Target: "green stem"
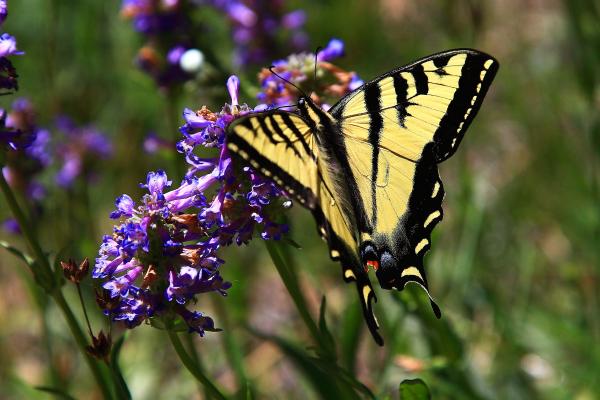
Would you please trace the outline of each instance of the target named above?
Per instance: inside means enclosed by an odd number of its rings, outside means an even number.
[[[54,282],[55,278],[49,263],[40,245],[36,238],[31,226],[22,210],[19,206],[13,192],[1,172],[0,175],[0,189],[3,193],[8,203],[10,209],[13,215],[17,219],[21,231],[28,245],[35,256],[37,263],[30,265],[32,272],[38,283],[45,283],[52,286],[44,287],[46,289],[54,286]],[[0,165],[0,170],[2,165]]]
[[[99,362],[87,353],[86,348],[88,344],[87,340],[76,318],[63,295],[61,291],[56,291],[51,295],[61,310],[66,320],[72,335],[81,351],[87,364],[91,371],[105,399],[112,399],[113,397],[111,389],[100,366]]]
[[[296,277],[292,268],[289,268],[281,254],[276,243],[269,240],[264,241],[264,242],[276,268],[286,288],[290,294],[299,313],[302,319],[312,335],[313,339],[322,351],[329,353],[329,347],[321,335],[318,327],[308,311],[306,301],[301,291]]]
[[[193,336],[188,334],[189,335],[185,335],[185,339],[189,354],[192,360],[198,367],[201,371],[203,368],[202,363],[200,359],[196,348],[193,340]],[[200,390],[204,392],[204,396],[208,398],[210,397],[210,393],[206,387],[199,383]]]
[[[238,384],[238,392],[243,394],[248,391],[248,379],[245,370],[242,350],[234,335],[230,334],[222,334],[221,339],[225,354],[234,373]],[[231,322],[231,318],[224,306],[221,298],[215,298],[214,304],[225,332],[233,332],[234,330]]]
[[[180,359],[186,368],[197,380],[203,384],[213,398],[221,400],[226,400],[226,398],[210,380],[206,377],[192,358],[186,351],[176,332],[171,330],[167,330],[169,337],[174,348]]]
[[[45,289],[46,293],[49,293],[56,302],[66,319],[72,334],[78,345],[99,387],[103,394],[105,399],[112,399],[112,393],[107,383],[98,363],[86,352],[87,340],[72,311],[63,296],[62,292],[56,288],[56,280],[50,264],[41,247],[24,213],[18,204],[12,191],[2,173],[0,173],[0,189],[3,193],[8,203],[10,209],[13,215],[17,220],[22,233],[29,247],[35,256],[36,262],[29,265],[36,282]]]

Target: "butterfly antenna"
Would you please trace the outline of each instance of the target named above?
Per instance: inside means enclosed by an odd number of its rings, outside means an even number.
[[[269,71],[276,76],[288,84],[294,87],[305,97],[307,97],[305,92],[296,85],[290,81],[284,78],[276,72],[274,70],[275,66],[273,65],[272,64],[269,68]]]
[[[297,104],[292,104],[288,105],[284,105],[276,107],[269,109],[270,111],[275,110],[279,110],[284,108],[297,107]]]
[[[318,46],[314,53],[314,78],[313,83],[314,87],[313,91],[316,91],[317,75],[318,56],[319,52],[324,48],[322,46]]]

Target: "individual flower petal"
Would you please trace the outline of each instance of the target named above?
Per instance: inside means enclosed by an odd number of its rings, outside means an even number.
[[[234,75],[233,75],[228,78],[227,83],[227,87],[231,100],[231,105],[236,106],[240,103],[238,103],[239,90],[240,82],[238,77]]]
[[[110,218],[116,219],[122,216],[131,217],[133,214],[135,204],[132,198],[128,194],[123,194],[116,199],[115,204],[117,209],[110,214]]]
[[[24,52],[17,50],[17,46],[15,38],[7,33],[3,33],[0,37],[0,57],[6,57],[12,55],[20,55],[24,54]]]
[[[317,57],[318,61],[330,61],[336,58],[338,58],[344,55],[344,44],[341,40],[337,39],[331,39],[325,48],[318,53]]]

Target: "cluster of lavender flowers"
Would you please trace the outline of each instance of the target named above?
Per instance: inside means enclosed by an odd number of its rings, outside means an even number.
[[[191,9],[195,6],[188,0],[123,0],[122,4],[121,13],[124,17],[132,20],[135,29],[145,37],[145,43],[140,49],[136,58],[137,65],[154,79],[160,88],[166,88],[191,79],[201,66],[203,61],[203,55],[197,48],[197,38],[202,29],[191,19]]]
[[[12,91],[18,89],[18,85],[17,80],[18,76],[14,67],[8,57],[12,55],[20,55],[25,53],[17,50],[16,39],[8,33],[2,33],[0,36],[0,94],[5,94],[4,90]],[[8,15],[8,9],[6,0],[0,0],[0,27],[4,22]]]
[[[204,108],[197,113],[187,110],[184,114],[186,123],[181,129],[185,137],[177,146],[185,155],[190,167],[181,185],[174,190],[166,191],[172,183],[162,171],[150,172],[144,186],[149,192],[138,206],[128,195],[121,195],[116,202],[117,209],[110,216],[121,220],[110,236],[105,236],[93,271],[93,277],[104,281],[102,287],[107,291],[101,302],[105,312],[113,321],[123,321],[130,329],[148,320],[162,319],[173,322],[178,316],[190,330],[202,334],[215,330],[213,319],[189,307],[200,293],[215,292],[225,295],[230,283],[224,281],[218,272],[223,260],[216,255],[218,249],[234,242],[238,244],[247,243],[258,225],[263,238],[279,238],[286,229],[286,225],[275,223],[269,206],[280,193],[276,187],[247,170],[245,174],[237,174],[223,145],[226,125],[234,118],[251,111],[247,106],[240,106],[237,101],[238,79],[232,76],[228,84],[233,103],[225,105],[219,114]],[[196,146],[218,148],[218,156],[211,158],[200,158],[193,153]],[[206,192],[218,185],[211,201],[207,201]]]
[[[258,64],[266,62],[282,55],[282,50],[287,53],[305,50],[308,43],[308,37],[302,29],[306,20],[306,13],[300,9],[285,13],[283,0],[210,0],[213,6],[222,11],[228,18],[232,26],[232,37],[236,47],[234,63],[238,65]]]
[[[8,57],[12,55],[20,55],[24,53],[17,50],[16,39],[8,33],[2,33],[0,36],[0,95],[4,95],[18,89],[17,72]],[[0,109],[0,146],[9,148],[13,150],[22,149],[28,147],[34,140],[36,136],[21,131],[7,122],[7,113],[5,109]],[[5,21],[8,15],[8,8],[6,0],[0,0],[0,28]]]
[[[112,154],[112,144],[104,134],[92,126],[88,126],[80,127],[76,126],[70,118],[63,116],[58,119],[57,124],[58,130],[63,133],[62,141],[57,145],[56,152],[56,157],[61,166],[55,177],[57,184],[64,188],[71,187],[76,179],[81,176],[88,181],[93,181],[95,177],[94,173],[96,162],[109,158]]]
[[[275,76],[269,76],[263,71],[261,78],[263,89],[258,98],[265,101],[253,109],[238,100],[240,81],[235,75],[229,78],[227,87],[232,101],[216,113],[204,107],[195,112],[186,108],[184,112],[185,125],[180,128],[184,138],[177,144],[177,150],[184,155],[189,167],[184,179],[178,188],[166,192],[172,183],[162,171],[150,172],[144,185],[148,192],[138,206],[128,195],[119,196],[111,218],[120,219],[111,236],[105,236],[93,272],[93,277],[101,280],[105,291],[99,303],[113,321],[124,321],[130,329],[146,321],[152,322],[157,319],[172,321],[179,317],[190,330],[201,334],[215,330],[213,320],[200,312],[190,309],[199,294],[214,291],[223,295],[231,285],[222,279],[218,268],[225,262],[216,255],[223,246],[247,244],[257,232],[262,239],[280,239],[289,227],[280,221],[283,213],[291,203],[286,194],[271,182],[258,174],[249,167],[233,163],[224,145],[226,138],[226,128],[235,118],[291,102],[292,93],[275,83]],[[347,93],[362,82],[355,74],[334,66],[328,61],[343,54],[343,42],[334,39],[318,56],[317,76],[330,83],[316,86],[323,91],[312,95],[318,99]],[[299,53],[277,63],[278,72],[301,85],[314,71],[314,56]],[[213,157],[199,157],[197,149],[212,148],[218,153]],[[208,201],[208,192],[215,192]]]
[[[204,6],[213,8],[221,12],[230,23],[232,38],[235,45],[234,62],[237,66],[261,63],[281,55],[282,51],[297,51],[305,49],[308,41],[306,33],[302,29],[306,19],[305,11],[284,12],[284,0],[265,1],[261,0],[122,0],[121,15],[132,20],[135,29],[145,37],[145,43],[138,52],[136,62],[140,68],[153,77],[160,87],[165,88],[190,80],[202,69],[205,54],[201,51],[198,38],[209,29],[193,18],[194,11]]]
[[[264,68],[259,74],[261,89],[257,97],[259,101],[269,107],[294,105],[300,94],[296,88],[286,83],[281,78],[291,82],[307,93],[313,92],[310,98],[326,110],[330,107],[328,99],[337,99],[362,85],[363,82],[355,72],[346,71],[330,62],[344,55],[344,43],[338,39],[332,39],[325,48],[316,54],[317,64],[315,70],[315,55],[307,53],[292,54],[288,58],[273,62],[273,69],[278,75],[273,74],[269,69]]]

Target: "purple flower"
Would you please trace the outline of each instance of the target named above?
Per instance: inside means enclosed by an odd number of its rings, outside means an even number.
[[[38,175],[51,163],[51,158],[47,148],[50,138],[49,132],[37,126],[35,111],[28,100],[21,98],[14,101],[10,113],[0,109],[0,145],[6,146],[12,150],[7,153],[6,165],[3,170],[3,174],[13,189],[29,198],[36,201],[41,199],[45,194],[45,190],[37,181]]]
[[[259,74],[261,90],[257,96],[258,101],[262,103],[261,108],[266,109],[276,107],[294,105],[301,94],[297,89],[283,80],[284,79],[299,87],[306,93],[310,93],[316,103],[327,109],[329,104],[328,99],[336,100],[362,85],[363,81],[353,72],[346,71],[330,63],[334,59],[343,55],[344,43],[338,39],[331,39],[326,48],[318,52],[316,74],[318,78],[315,83],[314,78],[314,66],[315,58],[313,54],[306,53],[294,54],[285,59],[279,60],[273,63],[276,75],[267,69],[263,69]]]
[[[116,210],[110,214],[110,218],[115,219],[122,217],[122,216],[127,217],[132,217],[133,215],[135,203],[129,195],[125,194],[119,196],[115,201]]]
[[[7,4],[6,0],[0,0],[0,26],[5,21],[8,15],[8,11]]]
[[[3,230],[7,232],[15,235],[19,235],[21,234],[21,230],[17,220],[13,218],[8,218],[2,222],[2,226]]]
[[[330,61],[337,58],[344,56],[344,44],[341,40],[337,39],[331,39],[326,47],[318,53],[317,57],[318,61]]]
[[[280,0],[267,1],[253,0],[242,1],[238,0],[209,0],[208,2],[227,16],[231,24],[231,34],[236,47],[236,52],[234,60],[238,65],[258,64],[280,56],[290,49],[294,51],[304,50],[307,44],[306,35],[302,30],[306,19],[304,11],[298,10],[286,13],[284,9],[284,2]]]
[[[24,52],[17,50],[16,39],[8,33],[4,33],[0,35],[0,90],[3,89],[10,91],[19,89],[17,80],[18,76],[16,71],[11,62],[6,57],[13,55],[22,55]],[[8,14],[7,4],[5,0],[0,0],[0,25],[4,22]],[[0,91],[0,95],[7,93]]]
[[[158,152],[161,150],[172,150],[174,145],[171,141],[165,139],[160,137],[154,133],[149,133],[144,140],[143,145],[144,151],[149,154],[153,154]]]
[[[238,77],[234,75],[233,75],[228,78],[227,83],[227,87],[231,100],[231,105],[234,106],[238,106],[238,102],[239,90],[240,82]]]
[[[140,68],[154,79],[158,86],[162,88],[173,87],[193,78],[202,66],[202,62],[198,62],[198,54],[202,54],[196,49],[197,33],[202,30],[192,17],[190,11],[192,6],[179,0],[123,0],[122,4],[121,13],[125,18],[132,20],[134,29],[140,33],[145,43],[140,49],[136,58],[136,63]]]
[[[61,164],[60,169],[55,177],[56,182],[62,187],[71,187],[77,178],[81,176],[88,180],[93,180],[95,177],[94,172],[98,163],[108,158],[112,155],[112,144],[105,135],[96,129],[90,126],[78,127],[68,117],[62,116],[57,121],[57,126],[63,135],[56,149],[57,158]]]
[[[0,57],[6,57],[12,55],[21,55],[25,53],[16,49],[16,39],[12,36],[7,33],[3,33],[0,37]]]

